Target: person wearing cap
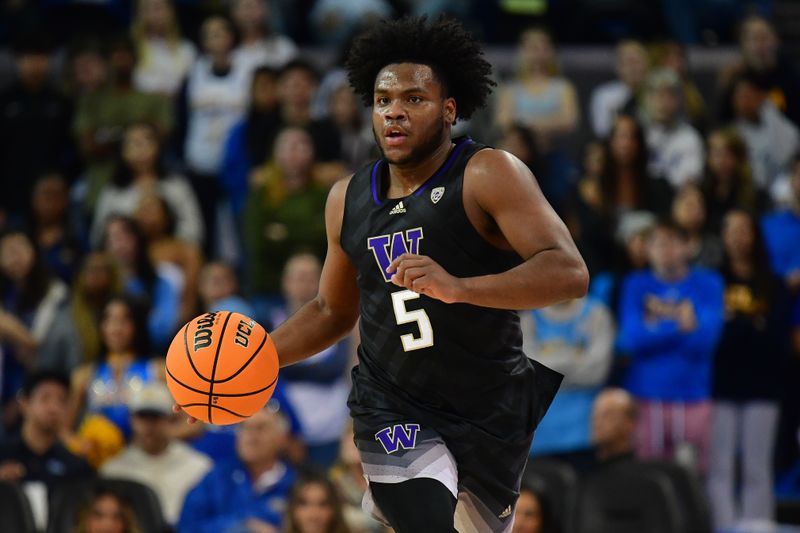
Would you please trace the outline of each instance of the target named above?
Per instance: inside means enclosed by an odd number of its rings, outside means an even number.
[[[211,459],[171,436],[169,418],[172,414],[172,400],[166,385],[160,382],[154,382],[134,391],[130,402],[132,441],[119,455],[104,464],[100,472],[102,476],[127,479],[145,484],[156,492],[166,519],[171,525],[177,522],[186,494],[212,467]]]
[[[702,177],[704,158],[703,138],[689,123],[684,114],[680,78],[671,70],[663,68],[654,71],[648,76],[645,88],[645,102],[642,120],[645,130],[647,144],[650,154],[649,171],[652,176],[664,178],[676,189],[689,182],[696,182]]]

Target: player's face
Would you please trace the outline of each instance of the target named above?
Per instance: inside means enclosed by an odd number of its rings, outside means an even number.
[[[449,142],[449,126],[455,119],[455,101],[443,95],[443,87],[429,66],[412,63],[400,63],[386,66],[377,75],[374,89],[373,110],[373,132],[384,159],[391,164],[400,165],[413,165],[425,160],[444,142]]]

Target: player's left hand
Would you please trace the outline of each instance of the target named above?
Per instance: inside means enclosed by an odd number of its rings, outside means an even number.
[[[446,303],[453,303],[459,301],[458,296],[461,290],[462,280],[449,274],[437,263],[428,256],[406,253],[398,257],[388,266],[387,273],[395,272],[390,279],[394,284],[442,301]]]

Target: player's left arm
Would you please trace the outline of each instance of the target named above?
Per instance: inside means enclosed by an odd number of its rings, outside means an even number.
[[[515,157],[501,150],[484,150],[473,156],[466,168],[464,179],[464,202],[475,202],[491,223],[495,224],[507,243],[524,261],[519,265],[502,273],[465,278],[455,278],[427,256],[405,254],[394,261],[388,271],[398,270],[391,279],[396,284],[448,303],[466,303],[486,307],[516,310],[544,307],[565,300],[585,296],[589,279],[587,268],[566,227],[544,197],[530,170]]]

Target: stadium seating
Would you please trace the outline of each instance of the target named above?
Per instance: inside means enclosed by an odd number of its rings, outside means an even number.
[[[566,520],[578,482],[577,474],[569,464],[558,460],[542,458],[533,458],[529,460],[523,475],[523,482],[542,492],[553,505],[556,517],[561,524]]]
[[[2,525],[2,530],[17,533],[34,533],[35,529],[33,517],[29,503],[23,491],[18,486],[0,482],[0,522]]]
[[[686,519],[668,474],[634,461],[604,467],[579,483],[571,517],[571,526],[568,530],[573,533],[686,533]]]
[[[47,533],[63,533],[72,530],[76,521],[77,515],[80,509],[86,502],[95,483],[101,483],[111,487],[121,493],[130,501],[139,526],[140,533],[165,533],[167,526],[156,494],[149,487],[137,482],[119,479],[104,479],[100,481],[89,481],[72,483],[63,485],[54,490],[51,499]]]
[[[686,533],[711,533],[713,528],[711,520],[710,504],[699,479],[691,472],[684,467],[676,463],[667,461],[648,461],[644,464],[667,475],[672,483],[680,505],[686,515]]]

